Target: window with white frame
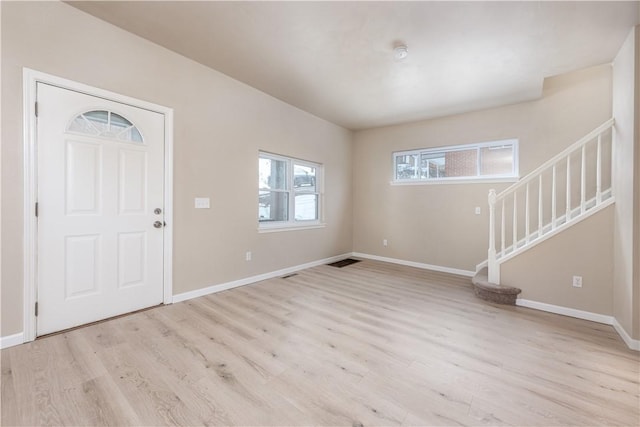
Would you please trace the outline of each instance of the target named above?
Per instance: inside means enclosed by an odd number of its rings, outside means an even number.
[[[259,164],[258,185],[259,189],[258,212],[260,228],[290,227],[314,225],[320,223],[320,213],[322,173],[322,164],[310,162],[263,152],[259,152]]]
[[[512,180],[518,178],[518,139],[513,139],[474,144],[443,147],[432,149],[420,149],[393,153],[394,183],[409,183],[450,182],[476,180]]]

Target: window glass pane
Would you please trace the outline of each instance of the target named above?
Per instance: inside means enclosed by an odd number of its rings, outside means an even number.
[[[288,221],[288,192],[270,191],[259,191],[259,211],[258,213],[260,222],[279,221]]]
[[[133,124],[129,121],[123,117],[115,113],[111,113],[111,127],[112,131],[115,131],[122,130],[131,126],[133,126]]]
[[[69,131],[85,134],[92,135],[99,135],[100,131],[88,120],[82,115],[75,118],[69,126]]]
[[[91,111],[84,114],[83,115],[101,134],[109,131],[108,125],[109,121],[108,119],[109,113],[108,111],[101,111],[97,110],[95,111]]]
[[[114,135],[119,139],[129,141],[142,142],[142,138],[139,132],[130,121],[123,117],[115,113],[110,113],[110,133]]]
[[[294,164],[294,190],[302,192],[316,192],[316,168],[310,166]]]
[[[118,134],[118,138],[122,140],[137,142],[143,142],[142,136],[136,127],[131,127],[123,131]]]
[[[481,158],[480,165],[481,168],[480,175],[504,175],[513,173],[513,162],[514,154],[512,145],[503,145],[505,146],[486,147],[480,148],[480,154]]]
[[[295,196],[295,220],[314,220],[318,219],[318,194],[299,194]]]
[[[259,188],[264,189],[272,189],[287,190],[287,165],[285,160],[277,160],[269,158],[261,158],[259,160]]]
[[[435,178],[442,178],[446,177],[445,164],[445,153],[432,153],[428,154],[421,154],[421,173],[420,177],[423,179],[428,178],[432,179]]]
[[[418,165],[418,154],[412,154],[408,155],[397,155],[395,158],[396,163],[395,167],[396,173],[396,179],[400,180],[413,179],[417,179],[420,177],[420,173]]]
[[[463,150],[444,152],[444,177],[470,177],[477,176],[477,149],[471,149],[467,150]]]
[[[477,179],[517,177],[518,173],[516,156],[518,140],[513,139],[488,143],[474,144],[446,147],[435,149],[414,150],[394,153],[394,172],[396,181],[418,181],[445,180],[453,178],[459,178],[475,180]]]
[[[322,176],[322,165],[300,161],[293,159],[260,152],[258,180],[259,202],[258,211],[259,221],[264,229],[286,227],[304,226],[304,221],[320,221],[320,201],[321,183],[317,179]]]

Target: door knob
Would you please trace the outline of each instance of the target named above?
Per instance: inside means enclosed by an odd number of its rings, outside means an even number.
[[[153,225],[156,228],[161,228],[163,227],[163,223],[160,221],[155,221]]]

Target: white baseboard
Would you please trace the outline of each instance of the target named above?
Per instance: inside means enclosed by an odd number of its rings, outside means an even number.
[[[613,316],[604,315],[565,307],[518,298],[515,305],[539,310],[600,323],[613,326],[616,331],[631,350],[640,351],[640,340],[635,340],[630,337],[626,331]]]
[[[230,282],[211,286],[179,294],[173,296],[173,303],[175,303],[222,291],[281,276],[305,269],[341,260],[350,256],[392,263],[396,264],[472,277],[475,272],[391,258],[355,252],[352,252],[283,269]],[[550,304],[520,298],[515,301],[517,306],[525,307],[586,320],[613,326],[617,332],[630,349],[640,351],[640,340],[632,339],[625,330],[614,317]],[[22,332],[0,338],[0,349],[16,346],[24,343],[24,337]]]
[[[354,252],[350,255],[356,257],[386,262],[429,270],[454,274],[471,277],[475,275],[474,271],[465,270],[422,263],[380,256],[361,253],[357,252]]]
[[[226,290],[281,276],[305,269],[341,260],[350,256],[392,263],[425,269],[473,277],[476,272],[409,261],[402,260],[355,252],[352,252],[287,268],[230,282],[210,286],[179,294],[173,295],[173,303],[175,303]]]
[[[0,337],[0,349],[2,349],[22,344],[24,343],[24,337],[22,332],[4,337]]]
[[[518,298],[515,305],[539,310],[567,316],[591,321],[608,325],[613,325],[614,317],[580,310],[566,307],[549,304],[535,301]]]
[[[616,318],[614,316],[613,321],[613,326],[617,332],[630,349],[640,351],[640,340],[636,340],[630,337],[626,330],[622,327]]]
[[[210,294],[272,278],[281,276],[305,269],[341,260],[350,257],[351,253],[344,254],[335,256],[303,264],[271,272],[234,281],[211,286],[179,294],[173,296],[172,302],[175,303]],[[0,349],[3,349],[24,343],[24,337],[23,332],[4,337],[0,337]]]
[[[210,286],[179,294],[173,295],[173,303],[175,303],[226,290],[281,276],[305,269],[325,264],[341,260],[349,257],[351,253],[344,254],[315,261],[279,270],[234,281]]]

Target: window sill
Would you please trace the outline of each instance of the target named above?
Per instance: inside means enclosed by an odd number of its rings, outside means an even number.
[[[498,178],[476,179],[470,179],[466,178],[462,179],[432,180],[410,181],[391,181],[389,185],[396,186],[403,186],[426,185],[438,185],[461,184],[479,184],[502,183],[513,183],[518,182],[519,178],[517,177],[509,177],[507,178]]]
[[[304,230],[324,228],[326,227],[326,223],[317,223],[298,225],[293,225],[288,223],[286,224],[272,225],[260,226],[258,229],[258,233],[267,233],[280,232],[300,230]]]

